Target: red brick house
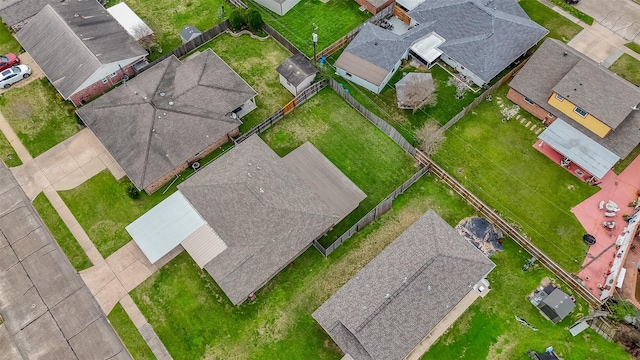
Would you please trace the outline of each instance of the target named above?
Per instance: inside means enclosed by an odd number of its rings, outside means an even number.
[[[542,121],[548,128],[539,135],[535,147],[555,162],[560,164],[576,176],[585,181],[594,182],[602,178],[618,160],[627,157],[640,141],[640,89],[562,42],[552,39],[547,39],[511,81],[507,98],[517,104]]]
[[[70,100],[76,107],[101,94],[122,81],[125,74],[129,77],[134,75],[134,64],[144,63],[147,53],[107,11],[101,4],[94,0],[75,0],[67,2],[56,2],[47,5],[24,26],[16,35],[17,40],[32,57],[65,100]]]

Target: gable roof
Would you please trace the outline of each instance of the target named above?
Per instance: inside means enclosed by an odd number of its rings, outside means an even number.
[[[277,67],[276,71],[280,74],[290,83],[295,87],[299,85],[308,77],[318,73],[318,69],[313,66],[310,61],[301,54],[295,54],[287,59]]]
[[[538,105],[553,114],[562,116],[562,112],[547,102],[556,86],[561,96],[568,96],[569,101],[598,117],[609,124],[619,124],[603,139],[569,117],[563,120],[596,142],[607,148],[621,158],[625,158],[639,142],[640,136],[640,112],[631,109],[633,103],[640,104],[640,90],[571,47],[555,39],[546,39],[526,64],[516,75],[509,85],[513,89],[532,100]]]
[[[121,61],[144,57],[147,53],[106,10],[106,9],[95,0],[76,0],[72,1],[52,3],[47,5],[16,34],[16,38],[42,69],[56,89],[67,99],[74,93],[82,89],[81,86],[103,65]],[[122,67],[130,63],[122,63]]]
[[[472,288],[479,281],[487,275],[496,265],[458,233],[433,211],[429,210],[361,270],[323,304],[312,315],[342,349],[357,360],[368,359],[403,359],[444,317]]]
[[[2,289],[0,300],[0,351],[2,359],[132,359],[109,323],[104,313],[84,283],[57,244],[11,173],[4,165],[0,163],[0,282]]]
[[[244,141],[177,187],[228,247],[203,267],[211,276],[234,304],[240,304],[252,293],[256,291],[283,268],[311,245],[312,241],[326,233],[330,228],[347,214],[337,212],[335,207],[330,206],[293,169],[256,135]]]
[[[42,8],[51,3],[59,2],[61,0],[0,0],[0,16],[3,22],[9,26],[13,27],[37,14]]]
[[[137,76],[130,81],[77,110],[77,114],[96,135],[132,181],[140,190],[145,188],[238,127],[242,122],[231,117],[230,113],[255,96],[256,92],[219,57],[209,49],[198,55],[181,62],[173,55]]]
[[[575,308],[575,304],[568,295],[558,288],[556,288],[546,297],[541,302],[538,307],[555,323],[559,322],[567,316]]]
[[[446,41],[437,48],[442,52],[467,68],[486,83],[492,79],[546,35],[548,31],[530,19],[514,0],[498,0],[488,7],[484,5],[484,0],[460,0],[440,1],[426,0],[406,14],[420,24],[401,36],[371,24],[365,24],[354,40],[349,44],[343,53],[352,54],[390,72],[413,43],[432,32],[436,33]],[[341,67],[340,57],[335,66]],[[353,71],[359,78],[361,72]]]

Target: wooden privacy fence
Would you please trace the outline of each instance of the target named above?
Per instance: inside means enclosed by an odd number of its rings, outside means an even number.
[[[159,58],[148,64],[143,68],[138,71],[139,72],[145,71],[150,68],[154,65],[171,56],[174,55],[178,58],[180,58],[204,44],[215,38],[229,29],[229,23],[227,19],[225,21],[211,28],[192,40],[182,45],[171,52],[164,55]]]
[[[348,230],[337,239],[330,246],[326,248],[316,239],[313,243],[314,247],[322,254],[326,257],[357,232],[361,230],[374,221],[380,218],[384,214],[390,210],[393,202],[397,197],[403,193],[429,170],[428,166],[424,166],[410,178],[397,188],[388,196],[384,199],[374,208],[370,211]]]
[[[584,299],[592,306],[599,309],[603,303],[583,285],[581,281],[562,268],[539,249],[527,238],[521,234],[510,224],[491,208],[484,203],[421,151],[416,150],[416,159],[428,167],[432,173],[448,185],[491,222],[501,229],[505,235],[511,238],[526,251],[537,259],[540,263],[564,282]]]
[[[313,84],[298,95],[282,108],[278,110],[262,121],[246,133],[233,140],[235,144],[241,143],[249,137],[255,134],[259,134],[265,131],[274,124],[283,118],[287,114],[297,107],[301,105],[328,85],[326,80],[321,81]]]
[[[323,56],[329,56],[341,49],[351,42],[363,27],[365,23],[363,23],[321,51],[317,53],[314,60],[318,60]],[[387,17],[391,16],[393,13],[393,6],[389,6],[384,9],[366,21],[374,24]]]
[[[356,110],[392,139],[395,142],[408,153],[412,156],[415,156],[416,150],[399,132],[385,121],[370,111],[349,94],[338,82],[330,78],[329,82],[332,89],[334,90]]]
[[[492,94],[497,89],[501,86],[506,83],[514,77],[517,72],[523,67],[527,60],[525,59],[496,83],[490,87],[479,96],[460,112],[450,119],[446,124],[441,127],[441,131],[445,131],[460,120],[461,118],[474,108],[488,96]]]

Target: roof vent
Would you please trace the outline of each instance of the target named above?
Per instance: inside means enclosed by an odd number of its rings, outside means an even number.
[[[569,53],[565,51],[563,54],[563,56],[567,56],[568,54]]]
[[[378,44],[377,40],[375,43],[374,41],[374,45],[377,46]]]
[[[75,13],[74,16],[75,17],[79,17],[79,14]]]
[[[174,104],[174,102],[173,101],[169,101],[168,105],[169,104],[171,106],[175,105]]]
[[[147,100],[149,98],[146,96],[144,96],[144,100]]]
[[[389,299],[391,296],[388,292],[385,296],[385,299]]]
[[[161,92],[158,94],[162,97],[163,97],[167,94],[165,92]]]

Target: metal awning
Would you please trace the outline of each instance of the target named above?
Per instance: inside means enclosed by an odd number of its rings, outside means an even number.
[[[556,119],[549,127],[537,137],[558,152],[572,161],[592,175],[600,179],[611,169],[620,158],[615,154],[570,125],[561,119]]]
[[[154,263],[175,248],[197,230],[207,224],[204,220],[191,205],[181,192],[177,191],[159,204],[127,226],[126,229],[151,263]]]
[[[436,33],[432,32],[430,34],[415,42],[410,48],[411,51],[422,59],[430,64],[438,59],[443,52],[436,48],[446,41]]]

